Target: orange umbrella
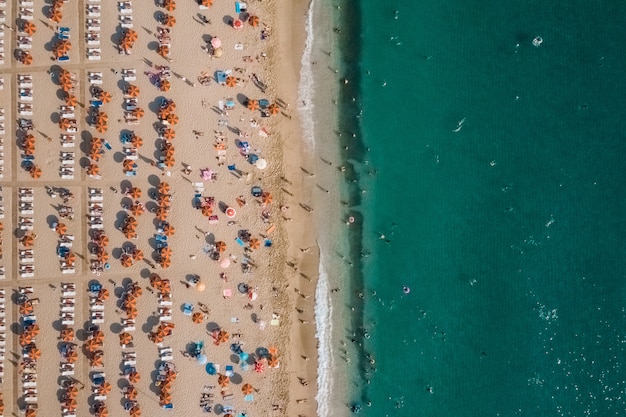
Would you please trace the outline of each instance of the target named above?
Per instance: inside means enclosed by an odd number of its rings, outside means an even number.
[[[167,118],[166,121],[172,125],[176,125],[179,123],[179,119],[177,115],[173,114],[169,114]]]
[[[123,38],[120,42],[120,48],[127,51],[130,50],[133,46],[133,42],[126,38]]]
[[[28,315],[32,313],[34,309],[32,304],[31,302],[27,302],[25,303],[20,305],[19,310],[20,314],[23,315]]]
[[[218,383],[221,387],[225,387],[229,385],[230,380],[228,376],[221,374],[220,374],[218,378]]]
[[[153,288],[157,288],[161,283],[162,282],[160,277],[158,274],[154,273],[153,272],[150,276],[150,283]]]
[[[34,238],[32,235],[28,234],[29,235],[25,235],[20,241],[22,245],[28,248],[33,246],[34,244]]]
[[[126,90],[126,95],[128,95],[132,97],[138,97],[140,93],[139,87],[134,85],[129,85],[127,89]]]
[[[27,52],[25,52],[21,54],[21,56],[20,61],[25,65],[31,65],[33,62],[33,58],[31,54]]]
[[[65,98],[65,104],[69,106],[76,106],[77,104],[77,97],[73,95],[69,94],[67,94]]]
[[[87,174],[90,176],[95,176],[99,174],[99,169],[98,165],[94,164],[90,164],[87,168]]]
[[[30,144],[34,145],[35,143],[35,137],[31,134],[27,134],[23,139],[23,144],[25,145]]]
[[[108,129],[108,125],[105,123],[98,123],[100,124],[96,124],[95,128],[99,133],[103,133],[107,131]]]
[[[160,395],[160,404],[163,405],[168,404],[170,403],[172,399],[172,395],[170,393],[166,392],[161,392]]]
[[[108,115],[104,112],[99,112],[95,115],[94,119],[96,124],[107,123],[108,121]]]
[[[69,80],[63,80],[65,81],[61,81],[61,85],[62,89],[66,92],[68,92],[74,88],[74,86],[73,81]]]
[[[158,48],[157,52],[160,56],[165,57],[167,57],[169,54],[169,47],[166,45],[162,45]]]
[[[55,231],[60,235],[64,235],[67,231],[67,227],[66,225],[62,223],[58,223],[55,227]]]
[[[132,400],[136,399],[138,395],[138,391],[137,390],[134,386],[130,385],[131,386],[127,386],[124,392],[125,397],[130,400]]]
[[[134,371],[128,374],[128,379],[131,383],[135,383],[139,382],[140,378],[140,374],[138,372]]]
[[[141,415],[141,409],[138,407],[140,406],[135,406],[131,408],[129,412],[130,413],[130,417],[140,417]]]
[[[74,349],[66,354],[65,358],[68,363],[75,363],[78,358],[78,355],[76,351]]]
[[[219,241],[215,243],[216,250],[217,250],[220,252],[224,252],[226,249],[226,243],[222,241]]]
[[[103,406],[98,408],[95,413],[95,416],[98,417],[108,417],[109,414],[108,409],[104,404]]]
[[[33,23],[28,21],[24,21],[26,22],[22,25],[22,31],[32,36],[36,31],[36,25]]]
[[[99,95],[99,101],[100,99],[103,103],[107,103],[111,101],[112,97],[112,96],[109,92],[105,91],[102,91]]]
[[[270,114],[275,115],[279,113],[280,112],[280,108],[279,107],[276,103],[272,103],[269,107],[269,110]]]
[[[102,354],[96,354],[91,358],[90,362],[90,366],[93,367],[103,367],[104,363],[103,356]]]
[[[141,189],[137,187],[132,187],[127,194],[130,197],[134,199],[137,199],[141,197],[142,193]]]
[[[176,109],[176,105],[174,101],[170,99],[167,103],[165,107],[165,109],[171,112],[174,112]]]
[[[63,341],[68,342],[69,342],[73,341],[74,337],[74,330],[71,328],[67,327],[60,331],[60,337]]]
[[[102,344],[104,341],[104,335],[103,331],[99,330],[97,330],[92,333],[91,339],[96,341],[97,343]]]
[[[161,21],[164,25],[168,27],[172,27],[175,25],[176,21],[175,17],[171,15],[167,14],[169,15],[164,15],[164,16]]]
[[[273,355],[269,358],[268,362],[268,366],[272,368],[277,368],[279,365],[278,357]]]
[[[135,307],[135,309],[131,309],[127,311],[127,317],[133,319],[135,319],[138,315],[138,311]]]
[[[134,253],[133,254],[133,259],[136,261],[140,261],[144,259],[144,255],[142,250],[136,249]]]
[[[131,29],[126,29],[124,32],[124,39],[126,39],[130,41],[131,42],[136,42],[138,39],[138,33],[135,31]]]
[[[170,110],[166,109],[167,108],[163,108],[159,110],[158,115],[159,119],[164,120],[165,120],[170,113]]]
[[[159,193],[163,194],[167,194],[169,193],[171,189],[170,185],[166,182],[161,182],[160,184],[159,182],[158,189]]]
[[[175,10],[176,8],[176,4],[174,0],[165,0],[164,7],[167,11],[171,12]]]
[[[163,258],[169,258],[171,257],[173,253],[171,248],[167,247],[166,248],[162,248],[160,252],[160,257]]]
[[[104,301],[108,299],[110,295],[109,290],[105,288],[102,288],[98,293],[98,299],[102,300]]]
[[[104,234],[102,234],[95,239],[97,244],[101,247],[105,247],[108,246],[109,242],[109,237]]]
[[[28,408],[25,413],[25,417],[36,417],[36,409],[32,408]]]
[[[94,339],[90,339],[85,343],[85,347],[86,347],[88,351],[93,352],[99,349],[102,345],[95,340]]]
[[[123,267],[130,267],[132,264],[132,258],[128,255],[124,255],[123,257],[122,255],[121,262]]]
[[[141,215],[144,211],[143,206],[139,204],[136,204],[131,207],[131,213],[136,216],[137,216]]]
[[[258,26],[259,22],[259,17],[253,15],[249,17],[248,22],[248,23],[254,27]]]
[[[172,155],[167,155],[166,160],[165,158],[164,164],[168,167],[173,167],[175,164],[175,160]]]
[[[73,411],[76,410],[77,406],[77,401],[74,399],[69,399],[63,403],[64,407],[68,409],[69,411]]]
[[[129,343],[133,340],[133,338],[131,334],[127,332],[124,332],[119,335],[120,343],[120,345],[125,345]]]
[[[54,47],[55,50],[64,53],[68,52],[71,48],[71,42],[67,40],[60,40],[58,41],[57,41]]]
[[[203,206],[201,212],[202,210],[202,215],[208,217],[212,215],[213,214],[213,210],[211,206]]]
[[[166,128],[162,134],[163,138],[167,139],[165,140],[170,140],[174,139],[176,135],[174,130],[170,128]]]
[[[50,16],[49,17],[51,20],[57,23],[59,23],[62,19],[62,13],[60,9],[58,8],[53,8]]]
[[[66,262],[71,263],[73,264],[76,260],[76,254],[70,251],[70,252],[67,253],[64,258]]]
[[[35,148],[34,145],[28,145],[23,148],[24,155],[34,155]]]
[[[273,201],[273,197],[271,193],[266,191],[267,192],[263,192],[261,198],[262,196],[262,201],[264,204],[268,204],[272,202]]]
[[[70,120],[65,118],[62,118],[59,122],[59,126],[61,129],[62,130],[67,130],[71,125],[72,124]]]
[[[133,147],[140,148],[143,144],[143,139],[140,137],[136,135],[133,135],[131,139],[131,144]]]
[[[201,3],[202,6],[207,7],[211,7],[213,3],[213,0],[202,0]]]
[[[252,238],[249,243],[250,249],[251,249],[255,250],[260,248],[260,240],[255,238]]]
[[[219,344],[227,342],[229,339],[229,333],[223,330],[220,330],[217,335],[217,337],[216,344],[219,345]]]
[[[65,69],[61,69],[58,75],[58,78],[60,83],[67,82],[72,82],[73,80],[73,78],[72,73]]]
[[[108,261],[109,257],[108,253],[105,251],[103,251],[98,254],[97,258],[99,262],[104,262]]]
[[[142,108],[138,108],[134,110],[133,109],[132,115],[138,119],[142,118],[144,116],[145,112]]]
[[[92,148],[97,146],[97,148],[101,147],[104,141],[102,138],[97,137],[93,137],[91,138],[91,142]]]
[[[123,161],[123,169],[125,173],[134,169],[135,162],[133,160],[127,159]]]
[[[30,174],[32,178],[37,179],[41,177],[42,173],[42,171],[37,165],[33,165],[33,166],[30,170]]]
[[[160,87],[160,90],[165,92],[170,90],[171,86],[171,85],[170,81],[166,80],[163,80],[160,84],[159,89]]]
[[[194,312],[192,316],[192,322],[196,324],[198,324],[202,323],[203,319],[203,317],[202,313],[198,312]]]
[[[165,259],[161,259],[161,261],[159,263],[161,267],[165,269],[171,266],[171,260],[170,262],[169,258],[163,258]]]
[[[169,206],[171,203],[171,199],[170,195],[165,194],[161,194],[158,199],[157,201],[160,206]]]
[[[232,76],[228,76],[226,79],[226,85],[229,87],[234,87],[237,85],[237,81],[236,77]]]
[[[156,218],[163,221],[167,219],[168,215],[169,214],[167,209],[163,207],[159,207],[156,211]]]
[[[243,385],[241,389],[244,395],[248,395],[252,393],[254,389],[253,388],[249,383],[247,383]]]
[[[168,223],[168,224],[164,226],[163,231],[164,234],[169,237],[173,236],[175,233],[175,228]]]
[[[20,345],[25,346],[33,342],[33,338],[32,334],[24,333],[22,333],[19,337],[19,339]]]
[[[65,391],[65,396],[68,398],[75,398],[78,394],[78,388],[74,385],[70,385]]]
[[[247,107],[248,109],[252,111],[260,109],[259,108],[259,104],[257,100],[248,100]]]
[[[89,158],[95,162],[97,162],[101,159],[102,155],[102,152],[99,150],[92,150],[89,155]]]

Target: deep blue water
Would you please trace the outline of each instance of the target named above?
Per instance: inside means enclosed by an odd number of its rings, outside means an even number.
[[[340,139],[351,147],[343,156],[357,162],[346,175],[352,191],[353,211],[363,215],[362,235],[354,233],[355,290],[364,294],[352,330],[370,337],[363,339],[363,350],[375,358],[374,365],[353,360],[348,366],[356,384],[346,400],[364,404],[363,414],[373,416],[623,416],[626,412],[626,371],[623,365],[626,342],[625,223],[626,147],[623,124],[626,119],[626,4],[618,2],[456,1],[371,2],[342,2],[345,26],[338,36],[348,57],[344,66],[352,82],[343,94],[344,118],[339,128],[358,132],[358,139]],[[531,43],[536,35],[544,40],[538,48]],[[403,294],[402,285],[412,288],[410,294]]]

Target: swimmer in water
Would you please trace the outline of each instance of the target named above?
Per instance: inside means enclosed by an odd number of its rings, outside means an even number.
[[[410,289],[408,286],[403,286],[403,291],[405,294],[409,294],[411,290]]]
[[[458,122],[457,127],[457,128],[453,130],[454,133],[458,133],[461,130],[466,119],[467,118],[464,118]]]

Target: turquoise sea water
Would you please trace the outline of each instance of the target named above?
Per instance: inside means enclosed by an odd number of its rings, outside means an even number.
[[[340,86],[343,116],[338,128],[347,170],[342,176],[343,199],[351,202],[344,214],[358,218],[349,230],[353,264],[348,292],[334,299],[336,310],[354,308],[349,321],[336,326],[361,359],[335,365],[336,375],[349,375],[345,396],[333,403],[334,415],[349,402],[363,404],[362,415],[379,416],[623,416],[626,412],[626,306],[625,231],[626,143],[623,124],[626,119],[626,4],[620,2],[478,1],[418,1],[399,3],[342,0],[334,25],[342,30],[334,35],[347,56],[341,69],[351,84]],[[531,43],[537,35],[544,40],[538,48]],[[412,290],[404,295],[402,285]]]

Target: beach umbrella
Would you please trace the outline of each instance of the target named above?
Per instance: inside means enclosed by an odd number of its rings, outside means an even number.
[[[24,146],[29,145],[34,145],[35,143],[35,138],[32,134],[28,134],[23,138],[22,142]]]
[[[68,411],[72,411],[76,410],[77,406],[77,401],[74,399],[68,399],[70,400],[66,400],[63,404],[64,407],[68,409]]]
[[[126,38],[122,38],[120,42],[120,48],[127,51],[131,49],[133,46],[133,42]]]
[[[77,104],[77,97],[71,94],[66,94],[65,100],[65,104],[68,106],[76,106]]]
[[[135,319],[138,315],[138,311],[135,307],[134,309],[131,309],[126,312],[128,318]]]
[[[222,43],[221,39],[220,39],[217,37],[212,37],[210,42],[212,47],[212,48],[216,49],[221,47]]]
[[[170,140],[174,139],[176,135],[175,131],[171,128],[166,128],[163,132],[162,134],[163,138],[169,141]]]
[[[175,160],[173,157],[169,156],[165,159],[164,163],[169,169],[175,165]]]
[[[170,265],[171,267],[171,262],[169,258],[162,258],[159,263],[161,267],[165,269],[169,268]]]
[[[22,27],[21,31],[31,36],[35,33],[37,29],[35,24],[31,22],[27,21],[25,21],[22,26]]]
[[[233,28],[237,30],[243,28],[243,21],[242,21],[239,19],[235,19],[232,23]]]
[[[168,404],[171,402],[172,398],[171,394],[166,392],[161,392],[160,395],[160,404],[163,405]]]
[[[104,233],[95,238],[95,242],[101,247],[105,247],[108,246],[109,242],[109,238]]]
[[[95,416],[98,417],[108,417],[109,414],[108,409],[104,404],[103,406],[98,408],[95,413]]]
[[[135,406],[131,408],[129,412],[130,413],[130,417],[140,417],[141,415],[141,409],[138,407],[140,406]]]
[[[60,333],[60,338],[65,342],[69,342],[73,341],[74,337],[74,330],[71,328],[67,327],[63,329],[62,329]]]
[[[156,217],[156,218],[163,221],[166,220],[169,214],[167,208],[163,207],[158,207],[155,213]]]
[[[93,368],[102,367],[104,366],[104,362],[103,355],[101,354],[96,354],[91,358],[90,362],[90,366]]]
[[[179,119],[177,115],[175,114],[169,114],[167,117],[166,121],[172,125],[176,125],[179,123]]]
[[[25,417],[36,417],[36,409],[32,408],[28,408],[25,413]]]
[[[162,248],[160,252],[160,257],[163,258],[169,258],[172,256],[173,252],[171,248],[167,247],[166,248]]]
[[[69,364],[75,363],[78,358],[78,354],[75,350],[71,350],[66,354],[65,359]]]
[[[131,139],[131,145],[136,148],[140,148],[143,144],[143,142],[142,138],[136,135],[134,135]]]
[[[263,192],[261,197],[264,204],[268,204],[272,202],[273,201],[273,197],[271,193],[266,191],[264,192]]]
[[[99,349],[102,345],[95,340],[93,339],[89,339],[85,344],[86,349],[90,352],[93,352]]]
[[[213,3],[213,0],[201,0],[201,2],[200,4],[205,7],[211,7]]]
[[[108,125],[105,123],[97,123],[95,127],[97,132],[101,133],[105,133],[108,129]]]
[[[108,103],[112,100],[112,96],[109,92],[103,91],[98,96],[100,100],[104,103]]]
[[[90,164],[87,168],[87,174],[90,176],[97,176],[99,173],[99,169],[98,165],[94,164]]]
[[[93,332],[91,336],[91,340],[93,340],[97,342],[98,344],[102,344],[104,341],[104,335],[103,331],[99,330],[97,330]]]
[[[215,243],[216,250],[220,252],[220,253],[225,252],[226,248],[227,247],[225,242],[221,241],[219,241]]]
[[[34,145],[28,145],[23,148],[23,153],[28,156],[34,155],[35,148]]]
[[[24,346],[28,345],[33,342],[33,338],[32,334],[26,333],[22,333],[19,337],[19,341],[20,345]]]
[[[132,400],[136,399],[138,395],[138,392],[135,386],[129,385],[131,386],[127,386],[124,392],[124,395],[127,399]]]
[[[65,255],[64,260],[69,263],[72,264],[76,261],[76,254],[70,251]]]
[[[132,171],[134,168],[135,163],[134,161],[129,159],[125,159],[123,162],[123,168],[124,172]]]
[[[252,111],[258,110],[259,108],[259,104],[257,100],[248,100],[247,104],[247,108]]]
[[[192,314],[192,322],[196,324],[198,324],[202,323],[203,319],[203,317],[202,313],[198,312],[196,312]]]
[[[163,342],[164,338],[163,334],[153,333],[151,333],[150,336],[151,341],[153,341],[153,343],[158,344]]]
[[[169,206],[171,202],[171,198],[170,195],[166,194],[160,194],[157,201],[160,206]]]
[[[55,227],[55,231],[60,235],[64,235],[67,231],[67,227],[66,225],[62,223],[58,223]]]
[[[169,54],[169,47],[166,45],[162,45],[158,48],[157,52],[160,56],[165,57],[167,57]]]
[[[138,249],[136,249],[133,254],[133,259],[136,261],[140,261],[144,259],[144,255],[142,250]]]
[[[165,120],[170,113],[170,110],[166,108],[161,108],[157,114],[159,119],[161,120]]]
[[[65,81],[61,81],[61,86],[63,90],[67,93],[74,88],[74,86],[73,81],[69,80],[63,80]]]
[[[144,212],[143,205],[139,204],[136,204],[131,207],[131,213],[136,216],[138,216],[142,214]]]
[[[123,267],[130,267],[132,264],[132,258],[128,255],[124,255],[123,257],[122,255],[121,262]]]
[[[160,184],[159,182],[158,189],[159,193],[163,194],[167,194],[169,193],[171,189],[170,185],[166,182],[161,182]]]
[[[33,165],[29,172],[30,172],[30,174],[33,179],[37,179],[41,177],[42,173],[42,171],[37,165]]]
[[[67,81],[72,81],[72,73],[66,69],[61,69],[58,74],[58,78],[60,82]]]
[[[131,334],[127,332],[124,332],[119,335],[120,343],[120,345],[125,345],[130,343],[133,339],[132,335]]]
[[[251,26],[255,27],[258,26],[259,22],[259,17],[253,15],[249,17],[248,22]]]
[[[166,16],[165,14],[161,20],[161,23],[168,27],[172,27],[175,25],[176,21],[175,17],[172,15],[166,14]]]
[[[27,52],[23,52],[20,56],[20,62],[25,65],[31,65],[33,62],[33,58],[31,54]]]
[[[35,240],[32,234],[28,234],[23,237],[22,237],[20,241],[22,245],[28,248],[33,246],[34,244],[34,240]]]
[[[160,277],[158,274],[154,273],[153,272],[150,276],[150,284],[153,288],[157,288],[160,284],[162,282]]]
[[[136,108],[136,109],[132,111],[133,116],[137,118],[138,119],[142,118],[144,116],[145,112],[142,108]]]
[[[249,383],[247,383],[243,385],[241,389],[243,394],[246,395],[248,395],[252,393],[254,389],[253,388]]]
[[[237,84],[237,78],[233,76],[228,76],[226,79],[226,85],[229,87],[235,87]]]
[[[222,387],[227,387],[229,384],[230,380],[228,376],[221,374],[219,374],[218,380],[218,384]]]
[[[141,197],[142,193],[141,189],[137,187],[132,187],[127,194],[130,197],[134,199],[137,199]]]
[[[268,366],[272,368],[278,368],[279,366],[279,364],[278,357],[273,355],[269,358],[268,362]]]
[[[279,107],[276,103],[272,103],[269,107],[268,109],[269,109],[270,114],[275,115],[279,113],[280,112],[280,108]]]
[[[170,81],[166,80],[162,80],[164,81],[161,81],[159,86],[160,90],[166,92],[170,90],[171,86],[171,85]]]
[[[215,343],[217,345],[227,342],[229,339],[229,333],[221,329],[214,335]]]
[[[138,33],[132,29],[127,28],[124,32],[124,39],[126,39],[130,41],[131,42],[136,42],[138,39]]]
[[[109,290],[105,288],[102,288],[98,293],[97,298],[102,301],[104,301],[108,299],[110,295]]]
[[[201,210],[203,216],[209,217],[210,216],[213,214],[213,210],[211,206],[203,206]]]
[[[25,327],[24,331],[30,334],[34,337],[38,335],[40,332],[40,330],[39,325],[35,324],[32,324],[26,327]]]
[[[89,158],[95,162],[99,162],[102,156],[102,152],[99,150],[92,150],[89,155]]]
[[[19,313],[22,315],[27,315],[32,314],[32,313],[34,309],[33,305],[31,302],[27,302],[25,303],[20,305],[19,309]]]
[[[61,130],[67,130],[71,125],[72,124],[70,120],[65,118],[61,118],[59,122],[59,126]]]
[[[78,388],[73,384],[69,386],[68,386],[65,391],[65,397],[68,398],[76,398],[78,394]]]
[[[129,85],[127,89],[126,90],[126,95],[130,96],[131,97],[138,97],[140,93],[140,90],[138,86],[133,85]]]
[[[103,139],[99,137],[93,137],[92,136],[91,141],[92,148],[99,148],[103,145],[104,139]]]
[[[260,240],[255,238],[254,238],[250,240],[249,245],[250,249],[255,250],[260,248]]]
[[[263,361],[255,361],[254,365],[254,369],[256,373],[262,373],[264,370],[264,365]]]
[[[138,372],[134,371],[128,374],[128,379],[132,384],[139,382],[140,378],[140,374]]]
[[[104,112],[98,112],[94,117],[94,123],[98,124],[103,123],[107,123],[108,121],[108,115]]]
[[[163,232],[166,236],[170,237],[174,235],[175,233],[175,229],[172,225],[168,223],[163,228]]]
[[[63,54],[67,52],[71,49],[71,42],[67,40],[60,40],[55,43],[54,50],[61,52]]]
[[[165,0],[163,7],[168,11],[171,12],[175,10],[176,8],[176,4],[174,0]]]
[[[52,8],[51,11],[49,18],[53,21],[57,23],[59,23],[62,19],[62,13],[60,9],[58,8]]]
[[[97,259],[100,262],[107,262],[109,258],[109,256],[107,252],[106,251],[102,251],[98,254]]]

